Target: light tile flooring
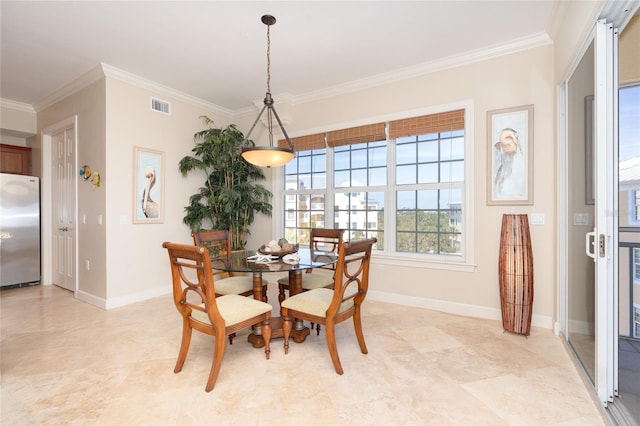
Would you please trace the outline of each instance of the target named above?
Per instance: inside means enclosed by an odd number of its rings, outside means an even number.
[[[345,372],[342,377],[334,373],[323,334],[310,336],[304,344],[293,343],[288,355],[284,356],[281,339],[273,340],[271,359],[267,361],[262,350],[251,348],[244,332],[227,349],[216,386],[210,394],[203,391],[211,363],[212,339],[195,332],[183,372],[173,374],[182,324],[169,295],[107,312],[73,298],[70,293],[57,287],[39,286],[1,291],[1,425],[78,424],[118,425],[133,424],[161,425],[216,424],[312,425],[329,424],[361,425],[599,425],[607,423],[584,385],[560,338],[545,329],[533,329],[530,338],[503,332],[499,322],[464,317],[367,300],[362,316],[369,355],[360,354],[351,323],[342,323],[337,330],[339,352]],[[270,288],[270,301],[278,300]]]

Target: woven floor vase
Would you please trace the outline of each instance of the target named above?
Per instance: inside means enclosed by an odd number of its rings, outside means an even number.
[[[511,332],[528,336],[530,332],[533,305],[534,285],[533,256],[531,246],[528,218],[527,214],[503,214],[502,221],[499,262],[499,285],[503,327],[505,331]]]

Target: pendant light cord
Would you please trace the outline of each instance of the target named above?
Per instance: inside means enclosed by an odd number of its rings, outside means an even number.
[[[270,25],[267,25],[267,92],[269,93],[271,92],[270,87],[270,82],[271,78],[270,71]]]

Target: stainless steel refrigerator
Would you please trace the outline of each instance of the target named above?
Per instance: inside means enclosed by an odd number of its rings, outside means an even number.
[[[40,257],[40,196],[39,177],[0,173],[0,287],[10,286],[39,284],[41,278]]]

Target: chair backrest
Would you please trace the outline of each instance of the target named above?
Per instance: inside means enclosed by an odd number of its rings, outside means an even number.
[[[343,240],[344,229],[311,228],[309,248],[313,250],[324,251],[326,252],[337,253],[339,247]],[[335,264],[329,265],[331,266],[321,267],[324,269],[328,269],[335,270]],[[308,273],[312,272],[312,269],[307,269]]]
[[[193,241],[195,246],[199,246],[206,247],[209,253],[210,257],[230,256],[231,252],[231,240],[229,230],[212,230],[208,231],[192,232]],[[232,276],[234,274],[220,271],[213,271],[215,278],[220,279],[228,276]]]
[[[378,241],[374,238],[358,240],[343,243],[339,246],[338,253],[338,258],[334,278],[334,292],[331,304],[327,310],[327,317],[335,316],[343,307],[343,303],[348,303],[351,299],[354,305],[360,305],[365,298],[368,290],[368,284],[371,255],[373,245]]]
[[[167,249],[171,268],[173,294],[175,306],[185,319],[191,317],[206,324],[207,319],[219,333],[224,333],[225,323],[217,307],[215,296],[214,279],[208,250],[204,247],[164,242],[162,246]]]

